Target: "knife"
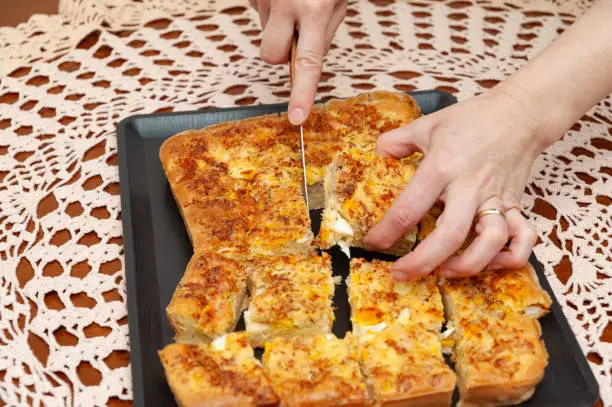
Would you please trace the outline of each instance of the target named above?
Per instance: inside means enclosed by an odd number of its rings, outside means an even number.
[[[303,185],[304,195],[307,207],[308,209],[309,207],[308,189],[306,168],[305,149],[304,142],[303,129],[302,125],[299,126],[300,134],[300,143],[301,155],[302,171]],[[291,86],[294,82],[295,60],[297,43],[298,35],[297,30],[293,37],[292,43],[290,51],[290,76]]]

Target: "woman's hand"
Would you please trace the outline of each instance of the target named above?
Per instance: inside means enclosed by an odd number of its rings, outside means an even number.
[[[323,58],[328,51],[335,33],[346,14],[347,0],[249,0],[252,6],[256,8],[260,16],[261,23],[264,28],[260,52],[262,59],[271,64],[287,63],[294,31],[299,31],[299,38],[296,52],[295,77],[289,103],[289,120],[295,125],[303,123],[309,115],[313,105],[322,69]]]
[[[536,134],[538,130],[538,118],[534,117],[522,94],[496,88],[490,92],[470,99],[417,120],[405,126],[382,135],[377,141],[377,154],[399,158],[408,156],[417,151],[424,152],[424,158],[414,176],[382,219],[366,236],[365,243],[370,248],[387,249],[416,224],[437,200],[444,201],[445,208],[433,232],[410,253],[398,260],[392,268],[394,278],[401,281],[430,273],[439,265],[444,277],[472,275],[486,268],[519,268],[526,263],[537,238],[535,231],[519,210],[519,202],[528,178],[533,161],[546,146]],[[466,239],[473,226],[477,236],[461,254],[455,255]],[[473,225],[478,213],[487,209],[498,209],[505,212],[505,216],[495,213],[483,216]],[[510,239],[509,251],[501,251]]]

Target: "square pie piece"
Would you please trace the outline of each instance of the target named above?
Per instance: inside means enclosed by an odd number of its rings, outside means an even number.
[[[460,395],[460,406],[502,406],[518,404],[530,398],[543,377],[548,360],[548,354],[540,337],[541,333],[538,317],[548,312],[552,300],[539,285],[531,265],[522,269],[493,271],[489,270],[469,278],[440,281],[450,323],[455,329],[455,357]]]
[[[363,370],[368,384],[372,404],[382,406],[449,407],[456,381],[455,374],[445,362],[441,352],[441,344],[437,333],[428,330],[419,324],[407,327],[397,324],[386,328],[379,332],[370,332],[360,338],[360,351]]]
[[[311,209],[323,208],[324,202],[323,180],[325,176],[326,169],[340,150],[348,146],[374,147],[377,137],[382,133],[404,125],[419,117],[420,109],[413,98],[401,92],[376,91],[365,93],[346,99],[332,99],[324,103],[315,105],[307,121],[303,124],[308,186]]]
[[[278,336],[292,336],[309,333],[329,333],[334,319],[332,304],[334,289],[330,256],[325,253],[321,256],[315,255],[306,256],[300,255],[277,257],[261,257],[252,261],[250,270],[251,282],[251,297],[248,310],[243,314],[251,345],[258,347]]]
[[[451,308],[451,313],[457,313],[461,315],[472,312],[484,312],[502,318],[512,315],[524,315],[537,319],[549,312],[552,301],[549,295],[542,289],[532,266],[528,264],[521,269],[487,270],[468,278],[450,279],[443,281],[441,288],[447,299],[447,306]]]
[[[454,319],[458,337],[455,348],[455,367],[457,372],[460,395],[459,407],[495,406],[504,406],[520,404],[532,396],[538,383],[542,380],[548,360],[548,354],[540,337],[541,333],[539,322],[529,317],[521,315],[513,316],[503,319],[484,315],[460,317]]]
[[[279,400],[259,361],[255,357],[244,332],[237,332],[219,338],[210,344],[189,345],[185,344],[170,344],[159,352],[168,382],[179,407],[193,407],[212,406],[219,407],[248,406],[278,406]]]
[[[324,250],[338,244],[348,256],[348,247],[363,247],[363,239],[369,230],[378,223],[413,175],[417,167],[420,154],[400,160],[380,157],[373,151],[357,148],[350,148],[340,152],[328,168],[325,178],[325,205],[321,227],[316,243]],[[390,248],[382,252],[397,255],[403,255],[410,251],[416,242],[417,227],[409,231]]]
[[[350,274],[347,282],[353,332],[358,335],[362,335],[369,331],[379,331],[390,325],[397,324],[404,326],[419,324],[424,328],[436,333],[440,333],[444,320],[444,313],[442,300],[437,285],[436,277],[431,274],[413,281],[405,282],[396,282],[391,275],[391,262],[376,260],[370,262],[361,258],[353,258],[350,263]]]
[[[176,334],[175,341],[181,343],[193,343],[208,342],[224,334],[234,330],[235,326],[248,302],[247,291],[247,272],[245,266],[235,261],[211,252],[198,252],[193,255],[181,280],[174,293],[171,301],[166,310],[168,319]]]
[[[291,338],[278,338],[266,344],[263,360],[265,370],[274,385],[284,407],[302,407],[349,406],[354,407],[367,405],[368,399],[366,387],[360,370],[358,345],[356,339],[350,333],[343,339],[339,339],[330,334],[303,335]]]

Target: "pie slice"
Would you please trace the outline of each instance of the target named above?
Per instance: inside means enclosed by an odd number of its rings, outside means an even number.
[[[455,387],[456,379],[455,375],[448,365],[446,365],[441,352],[441,345],[438,334],[427,329],[419,324],[407,326],[396,324],[385,328],[379,332],[369,332],[360,338],[360,351],[362,367],[368,384],[372,404],[382,406],[448,407],[451,403],[452,394]]]
[[[524,315],[537,319],[549,312],[552,301],[550,297],[539,284],[538,279],[532,266],[528,265],[520,269],[487,270],[468,278],[448,279],[441,282],[440,287],[446,298],[447,306],[452,314],[457,313],[461,315],[468,313],[486,313],[502,319],[514,315]]]
[[[277,338],[266,344],[263,360],[264,367],[278,394],[284,407],[329,406],[366,406],[368,401],[368,395],[359,364],[359,353],[356,338],[349,333],[344,339],[339,339],[332,334],[303,335],[290,338]]]
[[[454,328],[456,370],[461,398],[459,406],[502,406],[518,404],[530,398],[544,374],[544,370],[548,362],[548,354],[540,337],[541,333],[538,317],[548,312],[552,300],[540,286],[531,266],[515,270],[486,271],[470,278],[441,280],[440,284],[450,325]]]
[[[326,249],[337,244],[347,253],[349,247],[363,247],[363,239],[369,230],[378,223],[416,171],[420,154],[400,160],[378,156],[375,152],[357,148],[350,148],[340,152],[328,169],[325,178],[325,207],[317,243],[320,247]],[[417,228],[415,227],[389,249],[382,252],[398,255],[402,255],[410,251],[416,242]]]
[[[377,260],[370,261],[360,258],[353,258],[350,263],[350,274],[347,281],[349,301],[351,308],[351,318],[354,334],[361,336],[370,331],[379,331],[390,325],[397,324],[404,326],[419,325],[432,332],[439,333],[444,321],[444,314],[442,300],[437,285],[436,277],[432,275],[427,275],[415,281],[403,282],[396,282],[391,276],[390,270],[393,263]]]
[[[536,385],[542,380],[548,361],[548,355],[544,344],[540,338],[541,330],[538,320],[522,315],[516,315],[503,319],[482,314],[475,316],[458,317],[454,319],[458,339],[455,348],[455,364],[460,394],[459,407],[494,406],[505,406],[519,404],[527,400],[533,395]]]
[[[363,148],[373,149],[377,138],[380,134],[404,125],[418,118],[420,114],[420,109],[413,98],[401,92],[374,91],[346,99],[332,99],[323,104],[316,104],[307,121],[303,124],[307,170],[308,187],[311,209],[323,208],[324,202],[324,193],[323,182],[326,170],[340,150],[348,146],[357,146]]]
[[[219,338],[210,344],[169,344],[159,353],[169,385],[179,406],[188,407],[215,406],[219,407],[248,406],[278,406],[279,399],[261,365],[254,357],[253,350],[249,345],[246,333],[237,332]]]
[[[171,301],[166,310],[168,319],[176,334],[175,341],[181,343],[193,343],[208,342],[233,330],[248,302],[247,291],[247,272],[245,266],[238,263],[221,255],[210,252],[197,252],[192,257],[180,282],[174,293]]]
[[[278,336],[288,337],[310,333],[329,333],[334,319],[332,301],[334,290],[330,256],[325,253],[321,256],[315,255],[298,255],[278,257],[259,257],[250,264],[251,288],[251,298],[248,310],[244,314],[245,323],[251,344],[256,347],[262,346],[267,342]]]

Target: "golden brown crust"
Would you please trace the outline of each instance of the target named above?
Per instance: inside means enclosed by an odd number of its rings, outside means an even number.
[[[398,323],[403,326],[421,324],[427,329],[439,333],[444,321],[443,306],[441,298],[434,275],[427,275],[415,281],[397,282],[391,276],[391,262],[376,260],[370,262],[361,258],[355,258],[350,261],[350,276],[347,283],[353,330],[366,330],[368,326],[372,326],[384,323],[388,325]]]
[[[159,353],[169,384],[179,406],[184,407],[217,406],[276,406],[279,401],[269,380],[253,355],[253,351],[248,344],[248,340],[245,333],[233,333],[226,337],[224,349],[216,349],[214,345],[204,345],[170,344]]]
[[[328,169],[325,181],[325,206],[322,223],[317,242],[322,248],[328,248],[339,242],[344,242],[350,246],[363,247],[363,239],[367,233],[383,216],[414,174],[420,154],[401,160],[381,157],[373,151],[357,148],[350,148],[340,152]],[[383,252],[402,256],[412,248],[416,240],[417,228],[411,230],[391,248]],[[352,230],[345,231],[338,227],[338,222],[345,224]]]
[[[330,334],[316,334],[318,335],[298,336],[290,339],[278,338],[266,344],[263,362],[267,373],[273,383],[284,407],[353,406],[365,406],[368,400],[368,396],[359,365],[359,353],[356,339],[349,334],[342,340]]]
[[[541,331],[536,317],[548,311],[551,300],[538,284],[532,268],[528,267],[516,270],[486,271],[474,277],[440,281],[448,316],[455,328],[455,358],[461,396],[460,406],[498,406],[518,404],[531,396],[536,386],[542,379],[548,360],[546,349],[540,337]]]
[[[245,266],[217,254],[209,252],[198,252],[193,255],[166,311],[168,319],[176,334],[175,341],[181,343],[190,343],[207,342],[233,330],[246,304],[247,272]]]
[[[552,302],[551,298],[540,286],[532,266],[528,264],[521,269],[487,270],[468,278],[450,279],[445,281],[441,288],[452,300],[457,312],[461,313],[474,312],[484,312],[502,318],[513,315],[527,315],[533,318],[539,318],[548,312]]]
[[[255,259],[250,266],[252,283],[250,304],[245,314],[246,327],[252,346],[259,346],[277,336],[292,336],[304,333],[323,333],[330,332],[334,318],[332,304],[334,289],[331,267],[331,258],[326,252],[321,256],[316,255],[308,256],[298,255]]]
[[[440,341],[437,333],[427,330],[424,326],[417,324],[408,327],[397,325],[386,328],[380,332],[370,333],[360,338],[360,350],[363,370],[369,381],[373,400],[386,406],[413,405],[426,405],[449,406],[456,381],[455,374],[445,363],[441,353]]]
[[[503,320],[493,317],[480,316],[479,319],[470,321],[460,317],[457,327],[459,338],[456,349],[457,368],[462,406],[498,406],[518,404],[531,396],[536,386],[543,377],[545,368],[548,362],[548,355],[540,336],[540,329],[538,321],[525,316],[513,316]]]

